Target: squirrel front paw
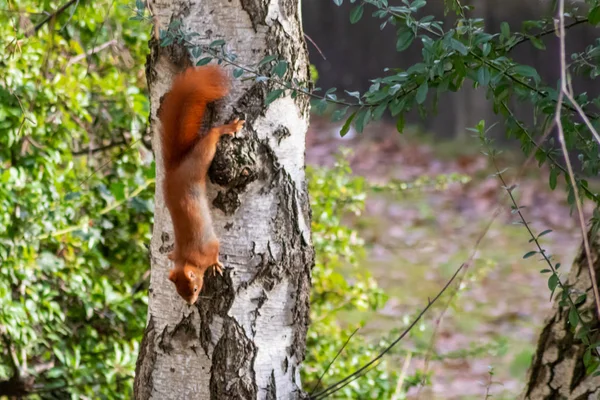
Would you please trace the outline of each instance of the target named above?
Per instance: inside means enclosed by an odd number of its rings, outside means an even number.
[[[225,128],[224,134],[228,135],[233,136],[242,129],[245,123],[245,120],[241,120],[237,117],[233,122],[225,126],[226,130]]]
[[[212,266],[213,268],[213,276],[215,276],[217,272],[222,276],[223,274],[223,265],[220,261],[216,261],[218,262]]]

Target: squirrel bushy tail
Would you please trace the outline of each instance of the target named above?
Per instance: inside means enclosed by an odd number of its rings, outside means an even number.
[[[170,91],[164,98],[160,112],[160,118],[162,125],[162,152],[166,170],[175,168],[185,157],[187,153],[200,138],[198,132],[202,123],[207,104],[226,96],[229,90],[229,78],[222,68],[214,65],[188,69],[176,77]]]

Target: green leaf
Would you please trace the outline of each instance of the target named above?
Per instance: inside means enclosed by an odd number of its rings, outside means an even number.
[[[428,84],[426,80],[418,89],[415,98],[418,104],[423,104],[426,99],[428,91]]]
[[[234,78],[238,78],[242,76],[244,72],[244,70],[240,68],[238,68],[234,70],[233,73]]]
[[[531,251],[527,253],[523,256],[523,259],[525,259],[529,258],[538,253],[538,251]]]
[[[276,89],[267,94],[266,98],[265,99],[265,105],[267,106],[277,99],[278,98],[283,94],[285,90],[283,89]]]
[[[196,62],[196,66],[202,66],[207,64],[211,62],[212,61],[212,57],[206,57],[201,59]]]
[[[510,37],[510,25],[506,22],[502,22],[501,25],[501,33],[502,37],[506,39],[509,37]]]
[[[577,326],[579,321],[579,317],[577,313],[576,307],[571,307],[569,313],[569,317],[568,315],[569,322],[572,327],[576,327]]]
[[[540,39],[534,36],[529,36],[530,40],[533,46],[539,50],[545,50],[546,48],[546,47],[543,41]]]
[[[336,110],[332,113],[332,119],[330,119],[334,122],[340,121],[346,114],[349,108],[347,105],[346,107],[340,108]]]
[[[364,9],[364,5],[362,2],[361,4],[353,9],[350,14],[350,22],[353,24],[357,23],[362,17],[363,15]]]
[[[349,116],[342,128],[340,132],[340,136],[343,137],[347,134],[351,125],[351,124],[357,113],[356,111]]]
[[[478,71],[477,80],[478,78],[478,83],[482,86],[486,86],[489,84],[490,78],[490,72],[487,66],[481,66]]]
[[[557,178],[559,173],[557,168],[551,168],[550,172],[549,181],[549,186],[553,191],[556,187],[557,183]]]
[[[387,101],[385,101],[381,103],[374,109],[372,119],[375,121],[380,119],[387,108],[389,102]]]
[[[489,54],[491,50],[491,47],[490,43],[484,43],[482,47],[482,53],[484,57],[487,57]]]
[[[396,45],[396,49],[399,53],[407,49],[412,43],[415,37],[413,31],[411,30],[404,30],[403,32],[398,35],[398,37]]]
[[[210,43],[209,47],[212,48],[223,46],[225,44],[225,40],[221,39],[219,39]]]
[[[550,290],[551,291],[553,292],[557,286],[559,282],[559,279],[557,275],[555,274],[554,274],[550,276],[548,280],[548,286]]]
[[[536,69],[530,66],[524,65],[520,65],[513,67],[510,71],[516,74],[533,78],[537,83],[540,79],[539,74],[538,74]]]
[[[450,42],[452,48],[460,53],[464,56],[466,56],[467,55],[469,51],[467,47],[461,42],[456,39],[452,38]]]
[[[538,235],[538,238],[546,235],[552,232],[554,230],[548,229],[542,232]]]
[[[405,122],[404,115],[402,114],[400,114],[397,119],[396,124],[397,131],[400,133],[403,133]]]
[[[282,60],[280,61],[279,61],[273,69],[273,73],[277,76],[281,78],[283,77],[287,70],[288,65],[286,61]]]
[[[278,57],[275,55],[266,55],[257,65],[257,67],[260,67],[276,59]]]
[[[364,108],[359,111],[356,118],[355,125],[356,129],[358,133],[362,133],[365,127],[371,119],[372,114],[372,110],[371,107],[367,107],[369,108]]]
[[[591,9],[588,15],[588,19],[591,25],[596,25],[600,23],[600,5],[597,5]]]

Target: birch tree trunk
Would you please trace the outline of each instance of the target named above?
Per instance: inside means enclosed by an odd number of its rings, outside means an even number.
[[[536,351],[527,376],[527,384],[521,396],[523,400],[561,399],[594,400],[600,398],[600,377],[587,374],[583,361],[583,357],[587,347],[582,341],[575,336],[568,321],[569,308],[559,306],[560,295],[557,295],[551,315],[546,321],[539,338]],[[569,273],[566,283],[571,289],[574,299],[583,293],[587,294],[586,301],[577,307],[580,314],[585,321],[595,321],[591,328],[590,337],[592,343],[598,342],[598,326],[590,277],[584,250],[582,245],[579,253]],[[589,235],[593,263],[597,276],[600,276],[600,236],[593,238]]]
[[[152,273],[149,294],[148,322],[138,359],[134,387],[136,399],[297,399],[303,397],[298,370],[305,353],[305,338],[309,320],[310,273],[314,260],[310,231],[310,212],[304,169],[305,136],[309,115],[308,99],[302,96],[292,99],[289,94],[264,107],[266,93],[276,88],[272,83],[234,80],[230,96],[207,113],[211,124],[220,124],[238,117],[246,119],[245,127],[234,140],[222,139],[211,168],[208,192],[216,232],[221,241],[220,257],[225,267],[224,276],[206,276],[204,288],[196,305],[188,306],[177,296],[174,286],[167,278],[171,265],[166,256],[174,244],[170,217],[164,205],[161,190],[163,175],[157,113],[162,97],[169,89],[174,74],[196,61],[186,47],[176,44],[161,48],[153,41],[147,63],[147,74],[151,103],[150,119],[153,135],[157,177],[155,224],[150,251]],[[228,50],[238,55],[236,62],[250,67],[269,54],[276,54],[290,64],[284,80],[308,81],[308,62],[298,1],[254,0],[154,0],[151,4],[159,26],[164,30],[175,20],[181,20],[180,30],[199,33],[189,38],[196,44],[207,45],[218,39],[224,39]]]

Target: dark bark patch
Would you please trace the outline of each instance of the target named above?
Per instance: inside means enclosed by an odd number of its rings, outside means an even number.
[[[274,137],[278,140],[278,144],[280,144],[282,140],[287,138],[291,136],[291,134],[288,128],[284,126],[280,125],[273,133]]]
[[[254,344],[245,334],[243,330],[232,317],[226,317],[223,322],[223,334],[217,343],[213,352],[210,385],[211,400],[230,399],[256,399],[258,391],[255,381],[253,365],[257,350]]]
[[[241,0],[241,4],[242,8],[247,12],[250,18],[254,31],[257,32],[257,25],[265,25],[264,21],[266,17],[267,13],[267,3],[262,1],[250,0]]]
[[[246,125],[247,127],[252,128],[253,123],[258,117],[263,116],[265,111],[264,102],[267,93],[267,89],[264,83],[260,83],[258,82],[248,89],[244,93],[237,101],[234,107],[237,113],[245,115]]]
[[[241,202],[239,198],[239,194],[234,190],[230,190],[226,191],[219,191],[216,198],[214,199],[212,203],[214,207],[222,211],[226,215],[233,215],[240,206]]]
[[[227,314],[233,302],[234,298],[232,282],[229,272],[225,270],[223,276],[218,275],[214,276],[208,271],[205,275],[204,284],[200,298],[195,305],[201,317],[201,321],[198,334],[200,344],[207,356],[210,354],[210,349],[212,346],[212,333],[210,326],[216,314],[227,319]]]
[[[266,390],[266,400],[276,400],[277,398],[276,382],[275,381],[274,371],[272,370]]]
[[[142,340],[136,365],[136,370],[134,384],[134,398],[138,400],[150,399],[153,389],[153,379],[152,374],[157,357],[155,349],[155,337],[156,333],[153,319],[151,315]]]
[[[158,250],[160,254],[166,254],[171,252],[174,248],[174,244],[169,242],[171,242],[171,240],[170,235],[166,232],[162,232],[161,235],[161,245]]]

